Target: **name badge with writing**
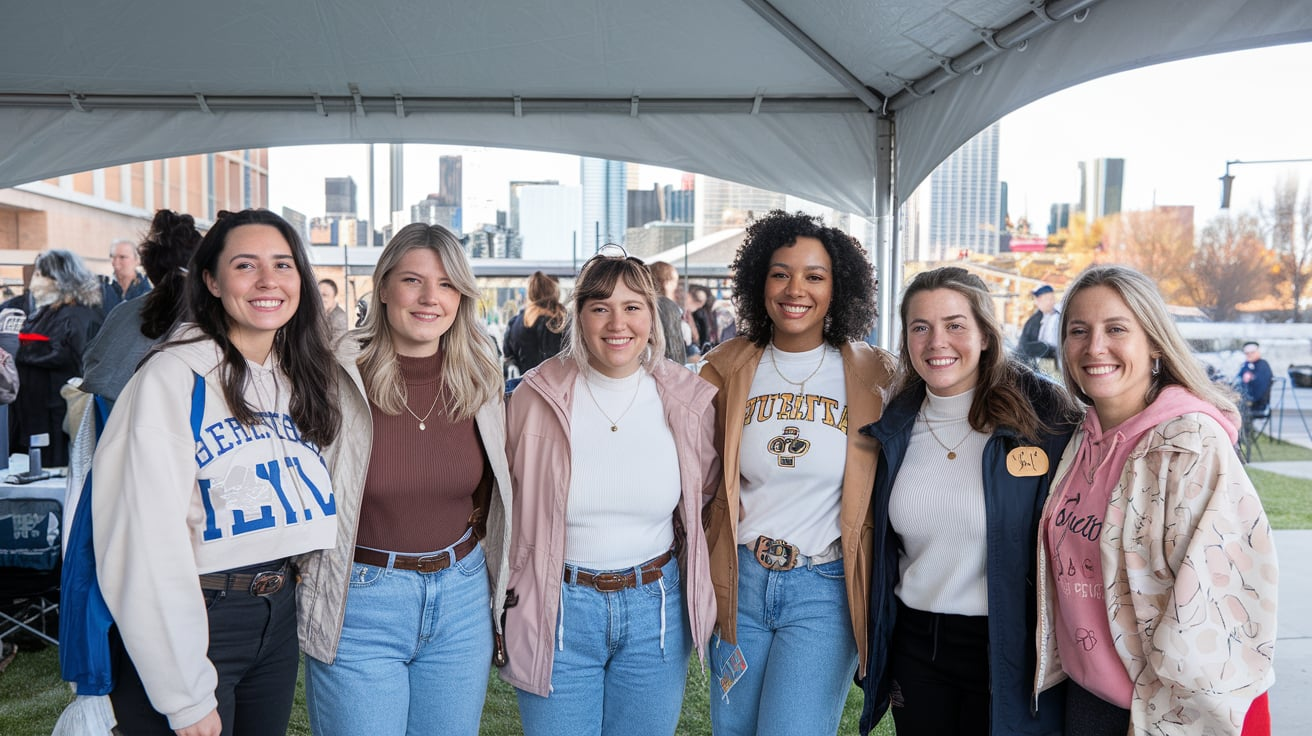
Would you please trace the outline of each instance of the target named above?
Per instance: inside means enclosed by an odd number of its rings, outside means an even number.
[[[1029,477],[1042,475],[1048,472],[1049,466],[1049,460],[1044,450],[1034,446],[1019,446],[1010,451],[1006,460],[1008,472],[1015,477]]]

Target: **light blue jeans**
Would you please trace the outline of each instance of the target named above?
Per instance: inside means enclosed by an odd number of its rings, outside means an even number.
[[[713,732],[718,736],[753,736],[759,732],[800,736],[835,735],[857,665],[857,654],[848,607],[842,559],[786,571],[770,571],[759,565],[749,548],[738,546],[738,579],[737,643],[746,661],[746,670],[726,696],[721,690],[718,674],[735,647],[713,635],[710,653],[710,706]]]
[[[492,655],[492,629],[489,586],[481,544],[451,567],[431,574],[356,563],[352,565],[344,622],[335,660],[330,666],[306,656],[306,693],[311,729],[316,736],[386,736],[429,733],[478,735]]]
[[[558,620],[549,697],[542,697],[517,689],[517,698],[525,736],[670,735],[676,730],[683,699],[691,642],[677,559],[673,558],[662,569],[661,579],[615,592],[600,592],[587,586],[564,583]]]

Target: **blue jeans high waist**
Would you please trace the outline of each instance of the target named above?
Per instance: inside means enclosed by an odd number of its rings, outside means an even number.
[[[386,736],[429,733],[478,735],[492,653],[490,591],[481,544],[450,568],[429,574],[353,562],[342,631],[335,661],[329,665],[306,656],[306,693],[311,729],[316,736]]]
[[[847,599],[842,559],[781,571],[766,570],[746,546],[738,546],[738,580],[737,643],[746,661],[746,670],[726,696],[720,689],[719,672],[735,647],[714,635],[710,648],[711,712],[713,732],[718,736],[753,736],[759,732],[796,735],[835,735],[858,662]]]
[[[681,709],[691,646],[691,637],[681,585],[678,559],[673,558],[661,568],[662,578],[610,593],[568,582],[564,583],[556,633],[550,695],[545,698],[517,689],[517,697],[525,736],[581,736],[646,734],[668,736],[675,731]],[[629,570],[587,572],[625,572]]]

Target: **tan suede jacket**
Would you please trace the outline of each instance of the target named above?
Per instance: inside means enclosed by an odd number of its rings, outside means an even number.
[[[879,442],[859,432],[860,428],[879,419],[883,409],[883,392],[889,383],[894,364],[891,354],[858,341],[841,346],[848,406],[848,437],[840,513],[841,535],[848,602],[859,660],[858,677],[864,677],[867,663],[867,620],[873,545],[873,528],[871,499]],[[715,444],[722,461],[723,473],[707,519],[707,538],[710,551],[712,579],[717,599],[719,635],[726,641],[736,644],[737,584],[738,579],[736,542],[740,505],[740,446],[743,427],[742,418],[751,385],[764,350],[743,338],[736,338],[720,345],[708,355],[699,375],[719,389],[714,402],[717,414]]]

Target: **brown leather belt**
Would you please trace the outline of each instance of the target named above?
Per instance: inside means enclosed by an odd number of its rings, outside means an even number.
[[[218,591],[239,591],[244,590],[255,596],[266,597],[275,594],[284,587],[290,575],[288,563],[284,562],[278,569],[249,573],[212,573],[199,576],[201,590]]]
[[[567,567],[563,577],[565,583],[581,585],[592,588],[600,592],[613,592],[638,586],[638,577],[633,570],[623,573],[592,573],[576,568],[571,576],[571,569]],[[661,579],[663,566],[671,560],[673,551],[669,551],[640,566],[643,585]]]
[[[391,566],[395,569],[412,570],[422,573],[433,573],[449,568],[454,562],[464,558],[477,547],[478,541],[473,534],[453,547],[454,559],[449,551],[443,551],[435,554],[418,556],[396,554]],[[356,546],[353,561],[379,567],[388,567],[389,553]]]

